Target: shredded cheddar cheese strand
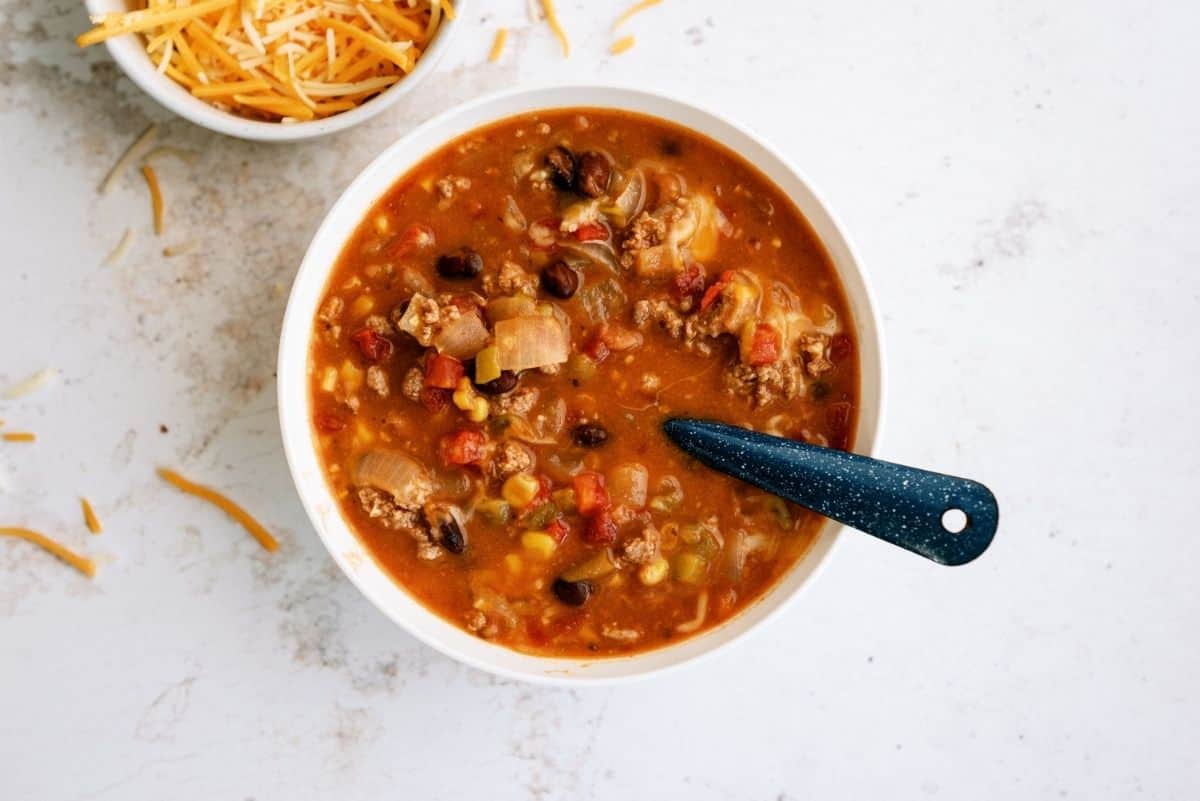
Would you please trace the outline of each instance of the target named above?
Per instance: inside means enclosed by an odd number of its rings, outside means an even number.
[[[2,436],[5,441],[14,442],[32,442],[36,441],[36,435],[31,432],[5,432]]]
[[[101,522],[96,515],[90,501],[85,497],[80,498],[82,512],[87,529],[94,535],[99,535],[103,529]]]
[[[620,15],[614,23],[613,30],[617,29],[635,15],[654,6],[660,4],[663,0],[641,0]]]
[[[28,529],[13,527],[0,527],[0,535],[22,539],[35,544],[67,563],[88,577],[94,577],[96,570],[94,562],[90,559],[75,553],[64,546],[40,533]]]
[[[163,200],[156,174],[151,166],[145,165],[141,169],[150,191],[155,233],[160,236],[164,230],[163,207]]]
[[[508,33],[507,28],[503,27],[497,30],[489,56],[489,61],[494,63],[499,60],[503,52],[506,42]]]
[[[181,21],[186,21],[200,17],[213,11],[233,6],[238,0],[205,0],[194,5],[162,10],[152,9],[102,15],[95,28],[77,37],[76,42],[79,47],[86,47],[126,33],[142,32],[158,27]]]
[[[103,264],[107,266],[114,266],[125,256],[132,242],[133,236],[133,230],[130,228],[126,228],[119,242],[105,258]]]
[[[558,18],[554,2],[554,0],[541,0],[542,7],[546,17],[547,23],[559,41],[562,48],[564,57],[568,57],[570,53],[570,45],[566,34]]]
[[[222,494],[210,488],[193,483],[172,470],[161,468],[157,471],[162,478],[182,491],[207,501],[218,507],[243,526],[267,551],[275,551],[278,547],[278,542],[259,522],[240,506]]]
[[[137,160],[142,151],[152,145],[157,136],[158,126],[151,123],[126,150],[112,167],[102,183],[99,190],[102,195],[111,191],[115,186],[130,164]]]
[[[626,52],[634,46],[635,40],[634,36],[626,36],[612,43],[610,48],[610,52],[615,55],[616,55]]]

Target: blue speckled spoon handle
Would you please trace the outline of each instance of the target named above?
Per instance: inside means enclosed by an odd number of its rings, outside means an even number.
[[[918,469],[760,433],[721,423],[688,419],[671,419],[662,424],[665,432],[679,447],[705,464],[859,530],[944,565],[963,565],[981,555],[992,541],[998,525],[998,505],[992,492],[979,482]],[[965,514],[965,526],[955,534],[943,524],[943,515],[956,509]]]

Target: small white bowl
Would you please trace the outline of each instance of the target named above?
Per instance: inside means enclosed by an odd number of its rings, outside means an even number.
[[[321,119],[291,123],[268,122],[248,119],[219,109],[196,97],[168,76],[159,73],[145,50],[143,38],[138,34],[129,34],[111,38],[105,42],[112,57],[131,80],[161,105],[191,122],[219,133],[247,140],[274,142],[290,142],[314,138],[342,131],[376,116],[412,90],[435,70],[437,63],[448,48],[453,35],[462,24],[461,10],[468,4],[460,0],[455,6],[460,11],[455,20],[443,20],[432,42],[410,73],[375,97],[353,109]],[[111,12],[128,10],[127,0],[84,0],[90,16]]]
[[[784,157],[747,130],[696,106],[640,90],[576,85],[489,95],[451,110],[423,124],[389,147],[358,176],[329,212],[312,241],[294,283],[283,324],[278,366],[278,402],[283,441],[291,472],[306,511],[330,553],[352,582],[382,611],[411,634],[452,658],[497,675],[544,684],[574,685],[612,683],[656,673],[695,660],[739,638],[781,610],[826,560],[842,526],[828,520],[811,548],[790,571],[754,604],[715,628],[675,645],[625,657],[594,659],[545,658],[524,654],[481,640],[430,611],[392,580],[372,559],[343,518],[325,480],[314,445],[308,375],[308,356],[315,315],[331,269],[346,242],[376,201],[413,167],[445,144],[478,127],[522,113],[556,108],[589,107],[626,110],[662,118],[710,137],[738,153],[773,180],[798,206],[827,248],[845,288],[856,328],[861,369],[861,400],[855,451],[869,455],[877,443],[882,412],[883,372],[880,336],[871,291],[845,234],[823,202]]]

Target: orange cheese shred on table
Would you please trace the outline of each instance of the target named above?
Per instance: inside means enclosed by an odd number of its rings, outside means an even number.
[[[156,234],[161,235],[164,229],[163,200],[159,183],[155,172],[151,166],[147,165],[141,168],[144,177],[149,189],[151,197],[154,227]]]
[[[103,527],[98,517],[97,517],[91,504],[85,496],[80,498],[82,512],[87,529],[96,536],[102,532]]]
[[[170,469],[160,468],[158,472],[161,478],[175,486],[182,491],[207,501],[220,508],[245,528],[267,551],[275,551],[278,547],[278,541],[256,519],[240,506],[222,494],[210,488],[191,482]]]
[[[38,532],[23,528],[15,527],[0,527],[0,536],[4,536],[22,539],[37,545],[73,567],[77,570],[90,578],[94,577],[96,570],[95,563],[90,559],[74,552],[52,539]]]

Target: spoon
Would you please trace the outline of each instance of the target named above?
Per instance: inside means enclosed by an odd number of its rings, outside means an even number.
[[[706,465],[873,536],[947,566],[963,565],[980,556],[989,547],[998,526],[998,506],[992,491],[978,482],[892,463],[757,432],[713,421],[677,418],[664,421],[663,430],[676,445]]]

